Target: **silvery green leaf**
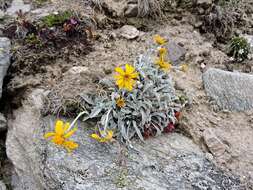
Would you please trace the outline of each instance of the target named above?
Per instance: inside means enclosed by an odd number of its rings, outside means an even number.
[[[141,133],[141,132],[137,126],[136,122],[134,121],[132,122],[134,129],[135,127],[135,130],[139,138],[143,141],[144,141],[143,137]]]
[[[81,98],[86,102],[91,105],[95,104],[93,103],[95,102],[91,99],[93,98],[90,98],[90,97],[86,95],[82,95]]]
[[[127,114],[131,114],[133,112],[129,109],[122,108],[121,111],[122,113]]]
[[[100,107],[95,107],[91,112],[89,116],[91,118],[97,117],[100,113],[102,110],[102,108]]]
[[[147,117],[145,112],[143,108],[140,109],[140,110],[142,118],[142,120],[141,124],[144,125],[147,121]]]
[[[105,79],[101,79],[99,82],[100,84],[105,86],[108,87],[114,87],[115,85],[112,80],[111,80],[104,78]]]

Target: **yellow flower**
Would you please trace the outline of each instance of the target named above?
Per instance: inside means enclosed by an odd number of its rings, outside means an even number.
[[[128,64],[126,64],[125,67],[125,71],[121,68],[120,67],[116,67],[115,70],[117,73],[118,74],[113,77],[116,79],[116,84],[118,85],[119,89],[125,89],[129,91],[132,91],[133,89],[133,87],[136,83],[136,79],[137,79],[139,74],[135,70],[135,68]]]
[[[184,64],[180,66],[180,70],[184,72],[187,72],[188,70],[189,69],[187,64]]]
[[[117,98],[116,101],[116,105],[120,108],[124,107],[125,106],[125,102],[124,98],[120,97],[121,98]]]
[[[165,56],[167,52],[167,49],[165,48],[159,48],[159,56],[162,57],[160,56]]]
[[[162,45],[166,44],[167,40],[163,38],[159,35],[155,35],[154,38],[155,43],[159,44],[157,45]]]
[[[94,133],[90,135],[91,137],[92,138],[96,140],[97,140],[97,141],[102,143],[111,141],[113,137],[113,131],[111,130],[107,130],[109,131],[101,131],[100,134],[98,134]]]
[[[55,131],[53,132],[49,132],[44,135],[44,138],[49,139],[47,138],[51,138],[51,142],[52,142],[57,145],[61,146],[67,150],[69,152],[70,152],[78,147],[78,144],[72,141],[68,141],[67,139],[72,136],[77,129],[76,127],[75,129],[68,131],[69,127],[70,129],[70,125],[67,121],[64,125],[64,122],[60,120],[57,120],[55,126]]]
[[[164,60],[161,56],[159,59],[154,62],[161,68],[161,69],[165,71],[169,71],[171,68],[171,64],[168,62],[164,61]]]

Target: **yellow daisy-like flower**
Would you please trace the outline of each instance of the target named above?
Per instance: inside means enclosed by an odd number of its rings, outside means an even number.
[[[189,68],[187,64],[184,64],[179,67],[181,71],[186,72],[187,72]]]
[[[165,56],[167,53],[167,49],[165,48],[159,48],[159,56],[162,57],[160,56]]]
[[[171,68],[171,64],[170,63],[163,60],[164,59],[160,57],[159,59],[155,61],[155,62],[161,69],[165,71],[165,72],[170,70]]]
[[[97,141],[102,143],[111,141],[113,138],[113,131],[111,130],[107,130],[109,131],[101,131],[100,134],[98,134],[94,133],[90,135],[90,137],[96,140],[97,140]]]
[[[121,98],[117,98],[116,101],[116,105],[120,108],[124,107],[125,106],[125,102],[124,98],[120,97]]]
[[[70,127],[70,123],[66,122],[64,125],[64,122],[60,120],[57,120],[55,126],[55,131],[53,132],[49,132],[44,135],[44,138],[48,139],[49,137],[51,140],[51,142],[64,148],[69,152],[70,152],[78,147],[78,144],[72,141],[66,140],[69,138],[74,134],[77,129],[78,128],[74,128],[73,130],[68,131],[68,130]]]
[[[135,68],[128,64],[126,64],[125,67],[125,71],[120,67],[116,67],[115,70],[118,73],[113,77],[116,79],[116,83],[120,90],[121,89],[125,89],[129,91],[132,91],[133,89],[133,87],[136,83],[136,81],[139,75],[138,72],[135,71]]]
[[[167,43],[167,40],[163,38],[159,35],[155,35],[154,38],[155,43],[157,43],[159,45],[163,45]]]

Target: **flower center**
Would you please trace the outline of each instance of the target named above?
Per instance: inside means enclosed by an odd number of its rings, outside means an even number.
[[[131,76],[129,74],[125,74],[124,77],[125,80],[127,80],[131,79]]]
[[[65,140],[62,136],[58,135],[54,136],[53,140],[55,144],[60,145],[62,145],[63,144]]]

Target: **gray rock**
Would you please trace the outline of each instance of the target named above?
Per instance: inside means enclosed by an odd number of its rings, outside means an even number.
[[[169,40],[169,41],[166,46],[168,50],[168,55],[171,61],[175,64],[177,64],[184,59],[186,52],[185,48],[177,44],[176,42],[172,41]]]
[[[31,9],[31,5],[29,4],[25,4],[23,0],[13,0],[11,6],[7,9],[6,13],[9,15],[14,16],[16,16],[16,11],[17,13],[20,9],[23,13],[29,12]]]
[[[120,27],[119,34],[120,36],[130,40],[133,39],[137,38],[140,34],[140,32],[136,27],[129,25],[124,25],[121,29]]]
[[[3,114],[0,113],[0,132],[5,131],[7,128],[7,123],[6,119],[3,115]]]
[[[206,71],[203,75],[203,79],[204,85],[207,95],[211,97],[222,109],[227,109],[233,111],[242,111],[249,110],[253,108],[253,75],[241,73],[235,73],[211,68]]]
[[[213,2],[212,0],[197,0],[197,5],[205,9],[209,8],[209,6],[210,8]]]
[[[8,68],[10,64],[10,50],[11,46],[10,41],[8,38],[0,38],[0,99],[2,96],[2,90],[3,80],[7,72]]]
[[[48,142],[43,139],[43,134],[54,129],[50,121],[54,121],[52,117],[42,118],[40,114],[40,110],[43,105],[43,90],[36,90],[29,95],[23,102],[23,106],[14,111],[13,120],[9,119],[9,128],[7,140],[7,154],[14,166],[18,181],[13,184],[15,190],[52,190],[56,189],[67,190],[69,189],[74,190],[114,190],[118,189],[131,190],[143,189],[148,190],[176,190],[211,189],[216,190],[220,189],[241,190],[246,189],[240,182],[238,177],[224,172],[207,160],[199,148],[188,138],[176,133],[162,136],[148,140],[144,144],[137,141],[133,142],[134,149],[127,150],[115,142],[114,144],[101,144],[88,137],[91,134],[93,125],[88,125],[88,123],[79,123],[79,129],[70,139],[79,143],[79,147],[73,153],[69,154],[64,150]]]
[[[114,17],[119,17],[123,16],[124,12],[125,9],[127,5],[127,1],[123,0],[103,0],[101,4],[102,8],[108,12]]]
[[[5,185],[1,180],[0,182],[0,190],[6,190],[6,186]]]
[[[203,134],[203,138],[206,145],[209,150],[216,159],[218,163],[226,163],[230,160],[231,160],[230,150],[228,146],[229,145],[224,144],[216,135],[213,129],[209,128],[205,129],[205,130]]]
[[[251,48],[253,48],[253,35],[244,35],[243,37],[245,38],[250,45]]]
[[[124,17],[125,16],[130,18],[131,17],[137,17],[138,15],[138,4],[128,4],[126,9],[124,13]]]

